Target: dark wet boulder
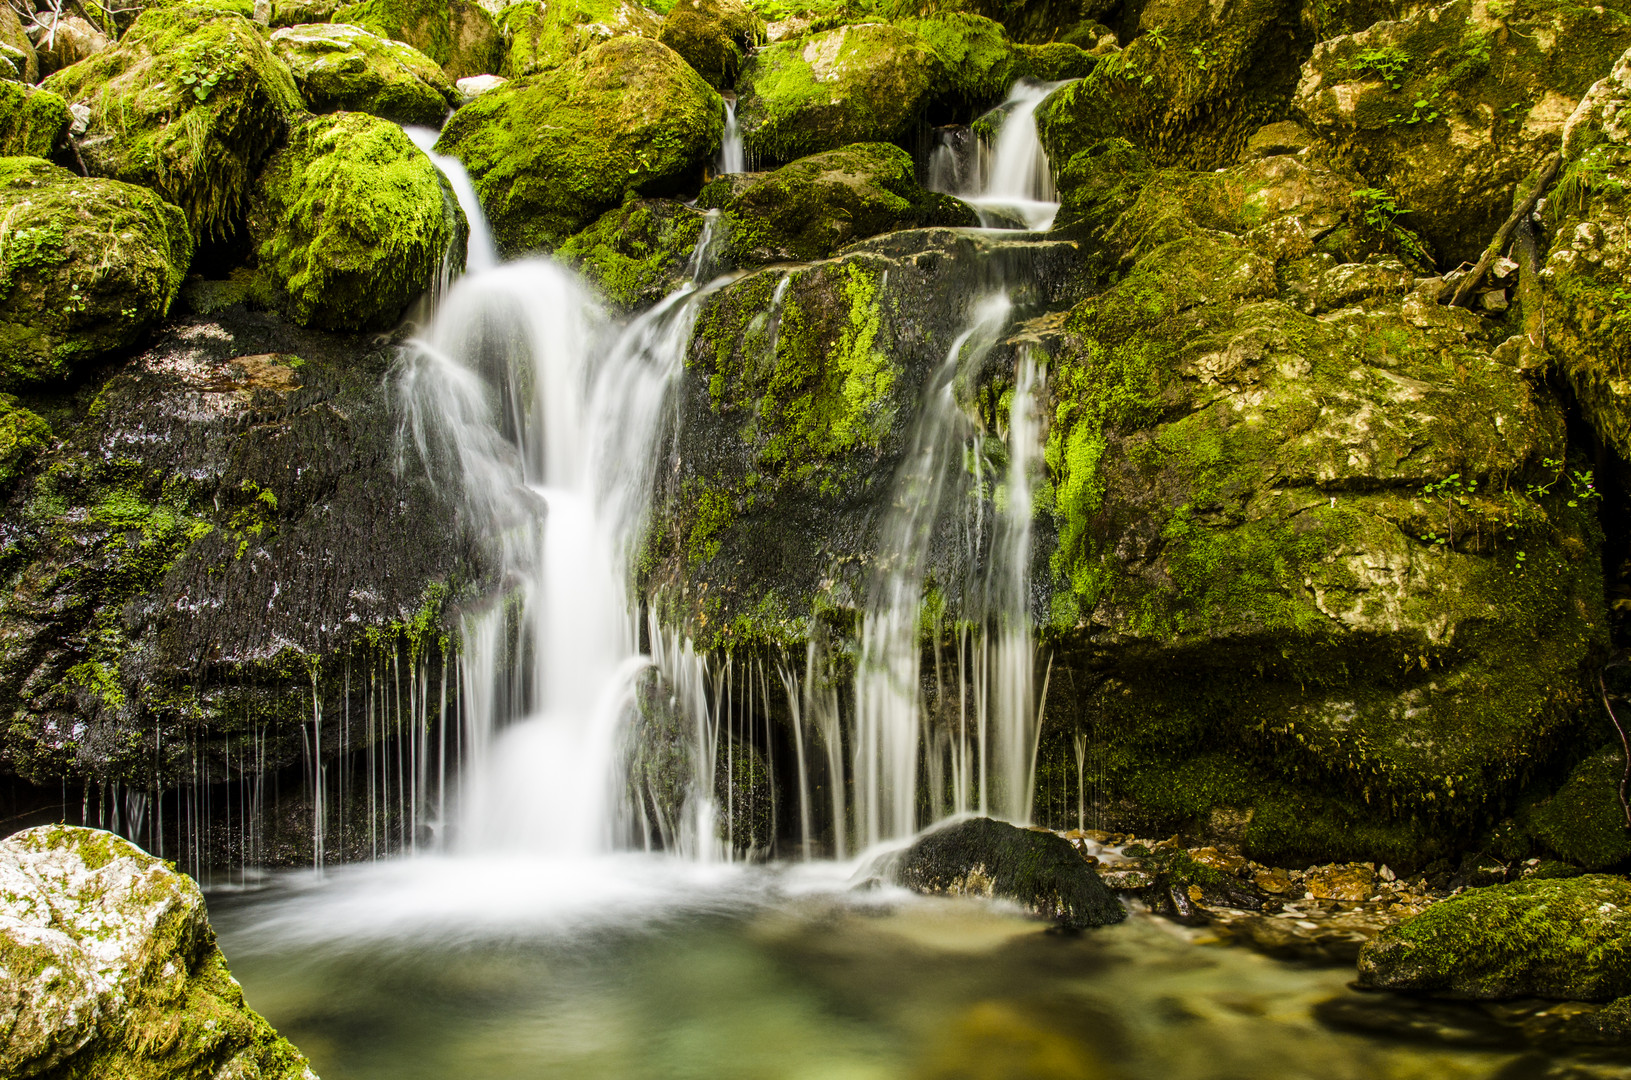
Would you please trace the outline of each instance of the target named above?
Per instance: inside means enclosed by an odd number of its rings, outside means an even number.
[[[1631,883],[1620,877],[1589,875],[1562,880],[1530,881],[1471,890],[1434,905],[1421,914],[1384,932],[1362,950],[1359,960],[1359,985],[1376,989],[1434,992],[1445,996],[1486,1000],[1526,997],[1605,1002],[1631,993]]]
[[[1599,750],[1582,761],[1558,790],[1520,811],[1520,820],[1544,848],[1569,863],[1593,871],[1610,868],[1631,859],[1631,826],[1618,792],[1625,775],[1623,750],[1617,743]]]
[[[91,173],[149,187],[184,211],[198,240],[230,238],[240,226],[252,180],[304,106],[289,70],[269,49],[262,29],[242,16],[205,6],[181,5],[145,10],[114,48],[52,75],[44,86],[69,102],[90,106],[89,132],[80,140],[79,151]]]
[[[500,74],[513,79],[554,70],[573,58],[615,37],[633,36],[657,39],[665,19],[660,14],[632,0],[563,0],[546,4],[536,0],[522,0],[505,8],[499,20],[509,42]]]
[[[407,44],[382,38],[347,23],[302,25],[278,30],[271,35],[271,50],[288,65],[307,104],[313,112],[360,111],[400,123],[439,127],[457,98],[450,81],[437,63]]]
[[[658,39],[676,51],[716,89],[728,89],[733,86],[749,52],[763,41],[765,31],[763,21],[743,0],[677,0],[662,22]]]
[[[507,254],[551,249],[623,201],[626,193],[665,195],[695,177],[719,149],[725,110],[720,96],[670,48],[645,37],[620,37],[598,46],[552,72],[492,89],[458,111],[445,128],[436,148],[459,157],[469,172],[500,247]]]
[[[556,251],[557,257],[573,266],[611,303],[625,311],[650,307],[694,275],[697,246],[711,227],[706,213],[673,199],[636,199],[606,212],[587,228],[569,238]]]
[[[317,1080],[303,1056],[245,1003],[242,989],[231,976],[209,925],[203,896],[193,880],[124,839],[100,830],[48,825],[12,835],[0,843],[0,969],[7,972],[0,994],[7,1021],[7,1040],[0,1047],[0,1072],[12,1077],[73,1076],[259,1077],[263,1080]]]
[[[1069,842],[1050,832],[1021,828],[988,818],[974,818],[937,828],[918,839],[900,855],[892,870],[896,883],[920,893],[1005,899],[1019,904],[1036,915],[1074,929],[1108,925],[1125,919],[1125,910]]]
[[[9,387],[66,379],[94,360],[135,343],[169,311],[193,256],[193,241],[182,212],[145,188],[112,180],[81,177],[35,157],[0,158],[0,220],[4,221],[5,246],[0,251],[0,382]]]
[[[970,207],[949,196],[923,190],[916,182],[911,154],[886,143],[862,143],[802,158],[769,174],[722,178],[702,189],[697,205],[721,210],[720,258],[723,266],[734,268],[779,261],[806,261],[828,257],[847,244],[882,233],[925,226],[976,226],[980,220]]]
[[[56,94],[14,81],[0,81],[0,157],[23,156],[42,158],[50,157],[65,137],[71,118],[66,102]]]
[[[738,113],[746,151],[766,161],[781,162],[859,142],[896,142],[908,137],[945,75],[944,65],[926,40],[911,32],[885,23],[845,26],[798,40],[775,43],[755,52],[741,75]]]

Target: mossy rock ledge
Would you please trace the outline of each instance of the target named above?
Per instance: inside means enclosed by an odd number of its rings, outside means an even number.
[[[379,37],[359,27],[338,23],[302,25],[278,30],[271,35],[272,52],[289,65],[304,98],[313,112],[360,111],[401,123],[440,127],[457,97],[451,83],[436,62],[405,43]]]
[[[252,179],[304,107],[289,68],[272,54],[260,27],[240,15],[207,6],[183,5],[144,10],[115,47],[54,74],[43,85],[71,103],[86,103],[91,109],[90,125],[78,148],[90,172],[149,187],[184,211],[198,241],[230,239],[240,226]]]
[[[245,1003],[242,990],[230,974],[208,922],[203,896],[194,881],[115,834],[86,828],[47,826],[17,833],[0,842],[0,1002],[8,1021],[7,1039],[0,1047],[0,1072],[7,1076],[118,1077],[130,1080],[200,1080],[228,1076],[253,1076],[268,1080],[317,1080],[304,1057]]]
[[[1430,907],[1420,915],[1388,929],[1362,949],[1358,965],[1360,985],[1376,989],[1429,992],[1475,1000],[1533,997],[1586,1001],[1609,1001],[1631,993],[1631,883],[1620,877],[1590,875],[1572,878],[1529,881],[1471,890]]]
[[[450,280],[463,266],[467,224],[443,177],[427,156],[411,143],[396,124],[362,113],[342,113],[308,119],[292,130],[287,146],[272,157],[258,183],[249,227],[263,282],[280,297],[289,316],[301,325],[339,330],[382,329],[394,324],[408,304],[443,278]]]
[[[134,343],[168,313],[193,256],[193,240],[182,212],[145,188],[112,180],[81,177],[37,157],[0,158],[0,325],[0,383],[11,388],[66,379],[88,363]]]
[[[1117,923],[1125,919],[1125,909],[1068,841],[1051,832],[1021,828],[988,818],[974,818],[931,830],[899,855],[891,870],[895,882],[918,893],[993,898],[1015,902],[1034,914],[1075,930]]]
[[[500,74],[512,79],[553,70],[582,53],[615,38],[629,36],[657,39],[665,22],[661,14],[630,0],[554,0],[547,4],[534,0],[521,0],[506,7],[499,20],[509,43]]]
[[[661,196],[701,177],[702,166],[717,153],[723,132],[724,106],[721,97],[670,48],[645,37],[619,37],[596,47],[549,74],[516,80],[483,94],[453,115],[436,147],[459,158],[469,172],[500,248],[507,255],[552,248],[608,210],[623,203],[627,192]]]

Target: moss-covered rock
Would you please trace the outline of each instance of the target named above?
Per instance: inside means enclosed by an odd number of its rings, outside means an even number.
[[[133,343],[168,312],[193,255],[193,243],[183,214],[148,190],[118,181],[82,178],[41,159],[0,158],[0,326],[0,379],[9,386],[68,377],[87,362]]]
[[[61,142],[71,121],[67,103],[56,94],[14,81],[0,81],[0,157],[23,156],[48,158]]]
[[[307,104],[316,113],[343,109],[368,113],[401,123],[440,127],[456,97],[451,83],[437,63],[405,43],[385,39],[348,24],[310,24],[277,30],[270,39],[273,52],[288,65]]]
[[[1068,39],[1080,25],[1109,20],[1118,7],[1116,0],[911,0],[895,7],[904,15],[929,16],[969,13],[1001,23],[1013,41],[1029,43],[1047,43]]]
[[[52,436],[51,430],[46,421],[20,405],[14,396],[0,393],[0,492],[8,491],[21,476],[41,450],[48,446]]]
[[[462,270],[466,222],[437,168],[393,123],[359,112],[312,118],[293,128],[287,146],[272,157],[257,184],[250,226],[261,278],[281,297],[289,316],[301,325],[351,330],[387,327],[395,322],[408,304],[441,279]]]
[[[938,828],[921,837],[899,856],[892,869],[895,881],[920,893],[999,898],[1018,903],[1035,914],[1076,930],[1121,922],[1126,910],[1068,842],[1052,832],[1020,828],[988,818],[975,818]]]
[[[250,1075],[270,1080],[316,1080],[302,1055],[248,1007],[217,946],[199,887],[189,878],[120,837],[97,830],[46,825],[0,841],[0,968],[8,972],[0,991],[8,1019],[8,1040],[0,1052],[0,1070],[10,1076],[109,1076],[187,1080]]]
[[[747,152],[768,161],[785,161],[859,142],[905,140],[945,77],[944,65],[929,44],[916,34],[884,23],[845,26],[803,39],[776,43],[756,52],[738,80],[742,94],[737,110]]]
[[[17,74],[24,82],[35,83],[40,77],[38,60],[31,41],[28,37],[16,12],[7,5],[0,13],[0,45],[8,46],[19,54],[22,62],[17,67]]]
[[[930,18],[903,21],[897,25],[916,34],[930,46],[943,65],[944,80],[937,89],[934,101],[953,115],[967,118],[1001,100],[1015,81],[1023,75],[1036,75],[1030,57],[1012,44],[1000,24],[978,15],[953,12]],[[1072,46],[1055,46],[1051,52],[1071,57],[1081,51]],[[1038,49],[1039,58],[1051,57],[1049,49]],[[1069,66],[1066,64],[1046,64],[1050,67]]]
[[[50,34],[40,39],[36,46],[37,59],[42,73],[55,72],[112,48],[113,38],[98,24],[76,15],[67,15],[53,22]]]
[[[379,36],[405,42],[441,65],[450,81],[482,74],[498,74],[504,58],[504,34],[492,16],[471,0],[366,0],[336,9],[333,21],[353,24]]]
[[[459,157],[470,174],[501,250],[508,254],[552,248],[622,201],[626,193],[665,194],[695,177],[718,150],[723,130],[724,102],[674,51],[656,41],[639,37],[624,37],[605,42],[551,73],[515,81],[481,95],[450,119],[436,148]]]
[[[44,85],[68,101],[88,103],[91,113],[89,133],[80,143],[80,153],[93,173],[149,187],[183,210],[199,240],[230,238],[241,221],[252,179],[304,106],[288,68],[272,54],[259,27],[243,17],[208,7],[186,5],[145,10],[113,49],[52,75]]]
[[[1281,118],[1294,85],[1301,56],[1296,4],[1280,0],[1238,0],[1216,7],[1173,0],[1152,0],[1139,16],[1140,35],[1119,53],[1102,58],[1086,78],[1057,90],[1036,111],[1038,130],[1057,174],[1074,155],[1107,138],[1122,138],[1146,151],[1158,164],[1210,169],[1234,162],[1249,135],[1260,125]]]
[[[924,191],[916,182],[911,154],[888,143],[862,143],[802,158],[774,172],[713,181],[699,194],[698,205],[722,210],[721,264],[729,269],[779,261],[806,261],[828,257],[846,244],[881,233],[924,226],[976,226],[979,219],[970,208],[952,197]]]
[[[1494,6],[1463,0],[1422,9],[1407,18],[1320,43],[1304,67],[1293,105],[1313,130],[1339,151],[1343,161],[1412,212],[1412,222],[1439,251],[1443,268],[1476,259],[1511,209],[1515,189],[1547,153],[1557,150],[1564,125],[1583,93],[1608,72],[1631,41],[1631,5],[1615,3],[1593,7],[1529,0]]]
[[[1563,880],[1531,881],[1472,890],[1436,904],[1414,918],[1386,930],[1362,950],[1359,961],[1359,984],[1378,989],[1424,991],[1480,1000],[1531,997],[1604,1002],[1631,993],[1631,882],[1615,877],[1590,875]]]
[[[1619,788],[1625,774],[1623,752],[1618,745],[1604,748],[1581,762],[1557,792],[1526,809],[1521,819],[1531,833],[1559,858],[1592,871],[1613,867],[1631,858],[1631,823],[1619,799]]]
[[[275,29],[333,21],[335,13],[340,7],[346,6],[343,0],[274,0],[272,17],[270,25]]]
[[[561,2],[545,4],[535,0],[522,0],[505,8],[500,21],[509,42],[501,73],[511,79],[554,70],[571,59],[613,38],[627,36],[658,38],[664,20],[651,8],[626,0],[588,0],[576,3]]]
[[[662,22],[658,39],[676,51],[716,89],[727,89],[733,86],[749,52],[764,40],[764,21],[742,0],[678,0]]]
[[[692,276],[696,247],[709,227],[708,214],[671,199],[637,199],[607,212],[585,229],[568,239],[556,251],[557,257],[574,267],[614,305],[628,312],[655,304]]]

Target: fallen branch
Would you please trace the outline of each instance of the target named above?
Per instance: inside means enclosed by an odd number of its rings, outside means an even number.
[[[1531,215],[1538,200],[1556,177],[1561,165],[1561,154],[1554,153],[1543,162],[1536,184],[1497,231],[1494,238],[1470,273],[1458,286],[1450,302],[1454,306],[1463,306],[1478,287],[1494,262],[1506,248],[1519,223]]]
[[[1631,780],[1631,741],[1612,708],[1604,679],[1604,671],[1620,662],[1619,657],[1609,662],[1599,674],[1599,688],[1605,708],[1619,735],[1622,746],[1622,757],[1625,765],[1618,791],[1619,799],[1626,818],[1628,828],[1631,828],[1631,804],[1627,800],[1627,787]]]

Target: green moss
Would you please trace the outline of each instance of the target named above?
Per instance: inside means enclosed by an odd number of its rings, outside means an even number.
[[[151,188],[184,211],[196,236],[228,238],[241,220],[250,183],[265,158],[283,138],[291,118],[302,110],[302,102],[288,69],[273,56],[256,25],[237,15],[205,6],[178,6],[145,10],[115,47],[55,73],[45,87],[70,101],[90,103],[91,131],[82,151],[93,172]]]
[[[733,86],[748,53],[763,42],[765,30],[763,22],[743,0],[680,0],[662,22],[659,40],[675,50],[714,87],[724,90]]]
[[[297,323],[335,329],[382,328],[395,322],[409,302],[462,265],[464,222],[435,165],[412,145],[397,125],[356,112],[310,119],[292,131],[288,146],[272,159],[258,184],[251,228],[262,275],[286,298],[287,311]]]
[[[17,481],[39,453],[50,444],[52,433],[46,421],[19,405],[15,397],[0,393],[0,492],[8,489]]]
[[[565,241],[556,251],[558,257],[576,267],[612,303],[626,310],[648,306],[662,299],[685,281],[694,250],[703,232],[705,215],[674,200],[632,200],[598,218],[592,225]]]
[[[1631,829],[1617,792],[1624,776],[1623,755],[1618,747],[1607,747],[1583,761],[1558,791],[1529,809],[1521,818],[1533,834],[1561,859],[1590,870],[1604,870],[1631,858]]]
[[[0,156],[27,156],[43,158],[49,157],[62,139],[71,120],[67,103],[56,94],[17,82],[0,80]]]
[[[277,30],[271,37],[272,52],[289,65],[299,89],[313,112],[327,112],[342,109],[365,112],[401,123],[440,127],[456,97],[450,82],[434,61],[406,44],[382,38],[346,24],[321,24]]]
[[[717,152],[723,129],[723,100],[667,46],[639,37],[623,37],[602,44],[550,74],[519,80],[484,94],[456,113],[445,128],[437,149],[458,156],[471,175],[502,251],[509,254],[553,248],[610,208],[620,205],[628,191],[657,195],[682,183]]]
[[[505,8],[498,21],[508,43],[501,73],[510,79],[552,71],[603,42],[621,36],[658,37],[663,21],[647,6],[627,0],[580,0],[545,4],[534,0],[522,0]]]
[[[354,25],[380,37],[405,42],[438,64],[446,64],[452,57],[453,45],[451,10],[448,0],[365,0],[335,10],[333,22]]]
[[[946,80],[940,96],[945,103],[965,110],[977,111],[1000,101],[1020,75],[1031,74],[1026,56],[1013,46],[1000,24],[978,15],[954,12],[931,18],[903,21],[898,26],[915,34],[928,44],[942,64]]]

